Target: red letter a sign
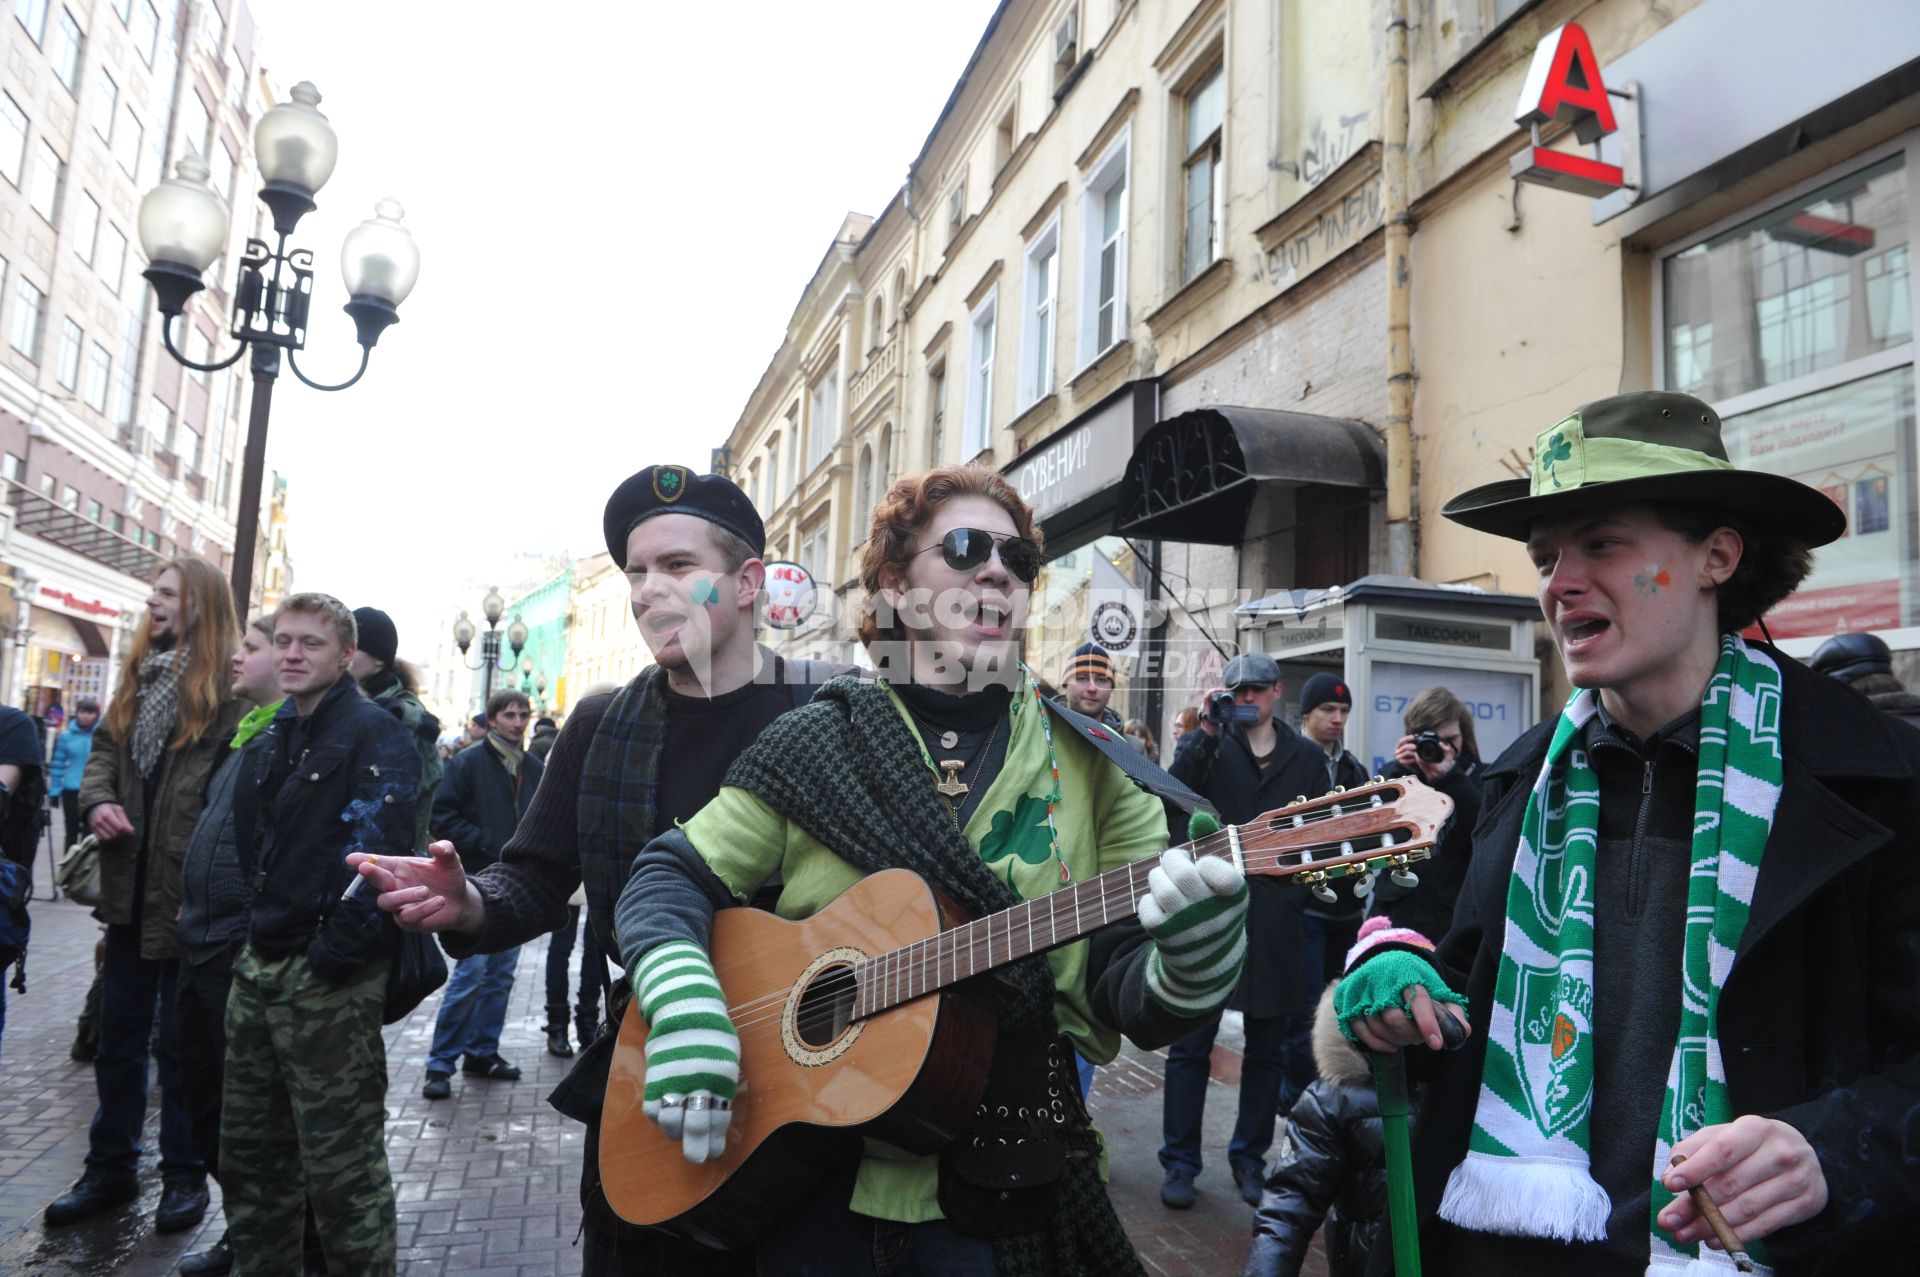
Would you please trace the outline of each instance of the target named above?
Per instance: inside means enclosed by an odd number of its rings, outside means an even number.
[[[1596,196],[1608,194],[1623,185],[1622,169],[1587,156],[1559,151],[1540,145],[1539,126],[1554,120],[1569,126],[1579,141],[1591,146],[1616,130],[1615,118],[1588,35],[1578,24],[1570,23],[1546,35],[1537,46],[1517,107],[1516,122],[1533,130],[1534,144],[1511,164],[1515,178]]]

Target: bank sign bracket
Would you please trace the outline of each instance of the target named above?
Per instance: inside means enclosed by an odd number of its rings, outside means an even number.
[[[1639,84],[1630,82],[1610,89],[1605,83],[1588,36],[1578,23],[1569,23],[1545,35],[1537,45],[1516,109],[1516,122],[1529,130],[1529,144],[1509,162],[1512,179],[1605,200],[1609,217],[1638,198],[1642,176]],[[1566,127],[1591,153],[1556,150],[1545,144],[1543,127],[1554,122]],[[1618,164],[1603,157],[1603,144],[1609,137],[1616,143]],[[1596,221],[1603,220],[1596,206]]]

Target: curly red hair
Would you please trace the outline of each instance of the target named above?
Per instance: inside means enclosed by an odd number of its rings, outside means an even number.
[[[1018,534],[1044,550],[1044,538],[1029,506],[1001,473],[980,464],[947,466],[898,478],[873,510],[868,537],[861,550],[860,581],[866,596],[856,633],[862,643],[869,646],[878,639],[903,639],[897,617],[883,631],[876,608],[882,568],[890,562],[904,570],[911,560],[916,540],[941,507],[956,498],[979,497],[994,502],[1008,513]]]

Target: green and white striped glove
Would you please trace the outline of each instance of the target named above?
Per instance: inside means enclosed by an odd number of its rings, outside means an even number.
[[[1149,993],[1167,1010],[1185,1017],[1207,1016],[1225,1004],[1239,976],[1245,954],[1248,889],[1244,875],[1228,861],[1216,856],[1202,856],[1196,862],[1183,847],[1168,849],[1148,877],[1148,891],[1136,904],[1140,922],[1155,942],[1146,973]]]
[[[642,1111],[668,1138],[681,1143],[684,1157],[690,1162],[703,1163],[722,1151],[739,1078],[740,1041],[727,1013],[726,1001],[708,954],[692,941],[678,940],[656,946],[639,961],[632,980],[639,1009],[649,1027]]]

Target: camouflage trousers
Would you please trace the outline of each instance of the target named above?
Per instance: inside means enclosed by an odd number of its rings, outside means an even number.
[[[396,1271],[396,1207],[385,1144],[385,1099],[388,1081],[381,1023],[388,962],[374,962],[338,989],[318,979],[303,954],[266,960],[248,946],[236,957],[226,1016],[227,1050],[220,1147],[221,1180],[236,1272],[244,1277],[300,1277],[305,1201],[311,1200],[330,1272],[358,1277],[388,1277]]]

